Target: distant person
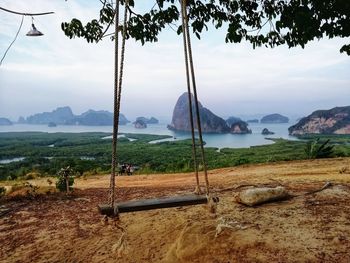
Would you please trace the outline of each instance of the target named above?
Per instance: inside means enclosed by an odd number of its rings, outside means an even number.
[[[120,173],[122,176],[125,172],[126,174],[126,171],[127,167],[125,163],[123,163],[121,167]]]
[[[127,173],[129,176],[133,174],[134,169],[132,165],[130,164],[128,164],[127,169]]]
[[[134,166],[133,167],[131,164],[130,169],[129,173],[130,171],[130,175],[132,175],[134,171]]]

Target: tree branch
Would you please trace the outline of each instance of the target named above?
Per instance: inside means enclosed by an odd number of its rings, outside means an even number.
[[[1,7],[0,6],[0,10],[1,10],[11,13],[19,15],[30,16],[38,16],[43,15],[54,14],[54,12],[50,12],[38,13],[24,13],[11,10]]]

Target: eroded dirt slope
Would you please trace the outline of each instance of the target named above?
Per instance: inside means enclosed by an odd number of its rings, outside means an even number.
[[[245,262],[350,262],[350,159],[328,159],[323,160],[291,162],[237,167],[210,171],[210,180],[214,193],[220,197],[216,215],[210,214],[205,205],[157,210],[126,214],[122,214],[117,227],[112,223],[104,223],[96,208],[97,204],[106,201],[108,176],[100,176],[77,182],[77,189],[72,197],[66,198],[56,194],[36,198],[32,200],[26,199],[7,201],[2,204],[10,211],[0,217],[0,262]],[[119,199],[124,200],[188,193],[193,190],[194,183],[193,174],[173,174],[171,175],[146,175],[117,178]],[[238,204],[233,200],[236,193],[249,185],[262,186],[272,186],[283,185],[295,197],[285,201],[272,203],[253,208]],[[305,193],[321,188],[328,180],[334,185],[318,193],[305,195]],[[36,180],[32,184],[45,185],[46,180]]]

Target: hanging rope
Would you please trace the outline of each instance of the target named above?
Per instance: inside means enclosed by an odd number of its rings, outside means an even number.
[[[119,11],[120,2],[119,0],[116,2],[115,15],[115,67],[114,72],[115,76],[114,81],[114,109],[113,128],[112,151],[112,168],[110,180],[109,197],[109,202],[110,206],[115,207],[115,180],[117,161],[117,141],[119,124],[119,120],[121,99],[122,84],[124,67],[125,50],[126,38],[127,16],[127,2],[125,2],[124,19],[122,37],[121,55],[120,62],[120,68],[119,65]],[[114,214],[118,214],[116,210]]]
[[[126,35],[128,5],[127,1],[124,2],[125,6],[121,49],[120,66],[119,62],[119,16],[120,0],[116,0],[115,17],[115,31],[114,35],[115,45],[114,94],[114,109],[113,128],[112,151],[112,163],[109,194],[109,205],[114,208],[114,216],[118,215],[117,207],[115,204],[115,181],[117,161],[117,141],[119,121],[122,85],[124,66]],[[195,77],[192,54],[186,6],[186,0],[181,0],[182,23],[186,72],[187,88],[188,92],[190,121],[192,141],[192,152],[195,169],[196,182],[197,184],[196,189],[197,193],[200,193],[200,189],[198,171],[197,153],[195,139],[192,103],[191,88],[191,79],[192,83],[194,96],[194,103],[196,112],[197,124],[202,159],[206,186],[206,194],[209,195],[209,184],[204,150],[200,118],[198,98],[197,95]]]
[[[200,189],[199,180],[198,169],[197,156],[196,145],[194,129],[193,114],[192,102],[191,89],[190,79],[189,64],[188,59],[187,42],[187,38],[185,32],[186,32],[185,25],[184,9],[185,8],[184,4],[181,4],[181,8],[182,10],[181,14],[182,20],[182,24],[184,51],[185,58],[186,74],[187,88],[188,94],[189,110],[190,124],[191,128],[192,148],[192,156],[194,164],[196,183],[196,187],[195,191],[196,195],[201,193]]]
[[[187,43],[188,55],[188,60],[189,60],[191,76],[194,96],[194,101],[196,112],[197,126],[201,151],[202,162],[205,180],[206,188],[206,194],[209,195],[209,183],[207,171],[206,161],[203,143],[203,141],[201,125],[198,100],[196,84],[194,68],[192,52],[190,36],[189,31],[188,20],[186,4],[187,0],[181,0],[183,21],[185,32],[184,30],[183,34],[186,34],[186,39],[185,46]]]
[[[109,198],[109,204],[114,208],[115,196],[115,179],[116,161],[116,157],[117,137],[118,131],[119,117],[117,111],[118,107],[117,103],[117,99],[119,91],[118,86],[119,54],[119,34],[118,30],[119,24],[118,25],[119,17],[119,0],[116,1],[115,16],[115,26],[114,39],[115,43],[114,48],[115,46],[114,77],[114,116],[113,121],[112,154],[111,175],[110,179]]]

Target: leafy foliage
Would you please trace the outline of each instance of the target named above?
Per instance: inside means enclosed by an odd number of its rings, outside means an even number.
[[[62,167],[58,173],[58,179],[56,183],[56,188],[61,192],[68,192],[71,187],[74,183],[74,177],[72,177],[73,170],[69,167],[71,166],[66,166],[68,167],[63,168]],[[68,185],[68,190],[67,187],[67,183]]]
[[[316,140],[310,141],[307,142],[305,148],[305,152],[308,159],[325,158],[331,157],[333,154],[334,145],[330,145],[330,139],[325,140],[327,141],[321,142],[320,143],[320,138],[317,138]]]
[[[194,34],[199,38],[203,30],[207,30],[212,25],[217,29],[222,27],[226,28],[225,42],[238,43],[245,39],[255,47],[260,46],[272,47],[285,44],[291,47],[299,46],[304,47],[309,41],[327,36],[328,38],[341,37],[350,37],[350,2],[346,0],[331,0],[327,1],[313,0],[233,0],[208,0],[204,1],[194,0],[187,0],[189,22]],[[158,35],[165,27],[173,25],[180,20],[179,4],[172,0],[155,0],[152,9],[143,13],[137,13],[138,7],[135,2],[129,0],[128,11],[130,18],[125,29],[121,25],[118,30],[126,30],[126,36],[142,43],[158,41]],[[104,0],[98,17],[83,25],[80,20],[75,18],[68,22],[62,22],[61,28],[68,37],[83,37],[89,42],[98,42],[104,37],[113,22],[115,11],[111,1]],[[350,55],[350,44],[341,47],[340,51]],[[177,25],[177,33],[182,34],[181,25]],[[125,0],[121,0],[121,4],[125,4]]]

